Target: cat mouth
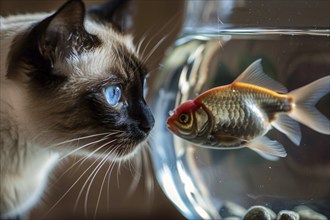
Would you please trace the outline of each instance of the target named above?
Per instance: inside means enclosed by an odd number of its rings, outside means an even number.
[[[149,132],[140,131],[142,130],[135,132],[135,134],[133,138],[134,139],[138,142],[141,142],[148,138],[150,132],[148,131]]]
[[[115,160],[128,160],[132,158],[143,149],[147,147],[146,137],[144,140],[136,142],[128,141],[127,142],[127,143],[122,145],[119,147],[115,147]],[[109,159],[113,159],[111,155]]]
[[[139,125],[133,124],[135,125],[131,125],[126,131],[127,131],[127,139],[132,140],[133,140],[137,143],[139,143],[143,141],[148,138],[149,135],[153,126],[140,124]]]
[[[118,144],[113,146],[114,151],[117,156],[117,159],[129,158],[131,157],[141,149],[145,146],[147,145],[146,142],[149,136],[149,132],[144,132],[140,130],[136,130],[134,133],[128,134],[127,135],[124,139],[118,139]]]

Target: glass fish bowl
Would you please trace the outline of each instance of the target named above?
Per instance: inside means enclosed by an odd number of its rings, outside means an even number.
[[[328,135],[321,134],[301,124],[302,140],[298,147],[284,135],[275,129],[269,131],[266,136],[281,143],[286,150],[287,156],[276,161],[267,160],[249,149],[223,150],[204,148],[188,142],[174,135],[167,129],[166,122],[170,112],[183,102],[194,98],[203,92],[218,86],[229,84],[252,63],[258,59],[262,59],[263,70],[269,76],[282,84],[290,91],[305,85],[330,74],[330,31],[328,27],[264,27],[259,26],[253,27],[244,26],[228,27],[210,26],[203,24],[199,18],[190,18],[185,22],[186,27],[166,55],[161,69],[153,83],[151,100],[156,122],[151,141],[153,164],[157,179],[163,191],[181,213],[188,219],[222,219],[228,217],[242,218],[250,207],[261,206],[276,214],[284,210],[290,210],[300,214],[306,210],[314,213],[315,219],[330,219],[330,139]],[[330,95],[328,94],[317,103],[316,108],[329,119],[330,115]],[[188,13],[194,13],[188,4]],[[186,25],[196,19],[194,25]],[[190,5],[200,1],[190,1]]]

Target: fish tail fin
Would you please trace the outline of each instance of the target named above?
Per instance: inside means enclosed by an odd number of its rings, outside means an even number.
[[[325,95],[330,92],[330,76],[326,76],[307,85],[292,91],[288,94],[293,98],[293,107],[291,112],[289,116],[301,123],[322,134],[330,135],[330,120],[320,112],[316,109],[315,104]]]

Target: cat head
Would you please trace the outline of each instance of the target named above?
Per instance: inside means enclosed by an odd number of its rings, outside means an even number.
[[[123,6],[114,7],[110,1],[106,7],[94,8],[87,15],[83,2],[79,0],[71,0],[50,16],[32,26],[13,40],[8,65],[7,78],[24,88],[21,95],[24,103],[22,113],[25,127],[28,131],[30,138],[40,145],[54,146],[54,149],[62,149],[66,147],[80,148],[78,152],[91,153],[95,155],[106,154],[120,158],[126,158],[140,148],[141,142],[145,141],[154,125],[154,118],[143,96],[143,91],[146,75],[148,71],[136,52],[130,36],[123,33],[130,25],[129,19],[122,23],[119,18],[125,18],[117,9]],[[101,10],[111,7],[108,13]]]

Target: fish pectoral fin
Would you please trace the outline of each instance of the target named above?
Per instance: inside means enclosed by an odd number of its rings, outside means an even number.
[[[272,161],[278,161],[279,159],[279,157],[277,156],[272,155],[259,150],[253,149],[251,150],[253,150],[257,153],[262,157],[267,160]]]
[[[271,140],[268,138],[264,136],[263,136],[256,138],[246,143],[245,146],[255,151],[263,157],[269,160],[276,160],[276,157],[286,157],[287,154],[284,148],[279,142]]]
[[[266,75],[263,71],[263,69],[261,63],[261,59],[258,59],[249,66],[244,72],[240,74],[236,80],[233,82],[242,82],[251,84],[263,87],[269,89],[273,90],[280,93],[286,93],[288,92],[286,88],[282,85],[273,79]]]
[[[279,114],[278,116],[277,114],[275,119],[271,124],[271,125],[284,134],[294,143],[298,146],[299,146],[301,139],[301,133],[299,124],[288,116],[283,114]]]

